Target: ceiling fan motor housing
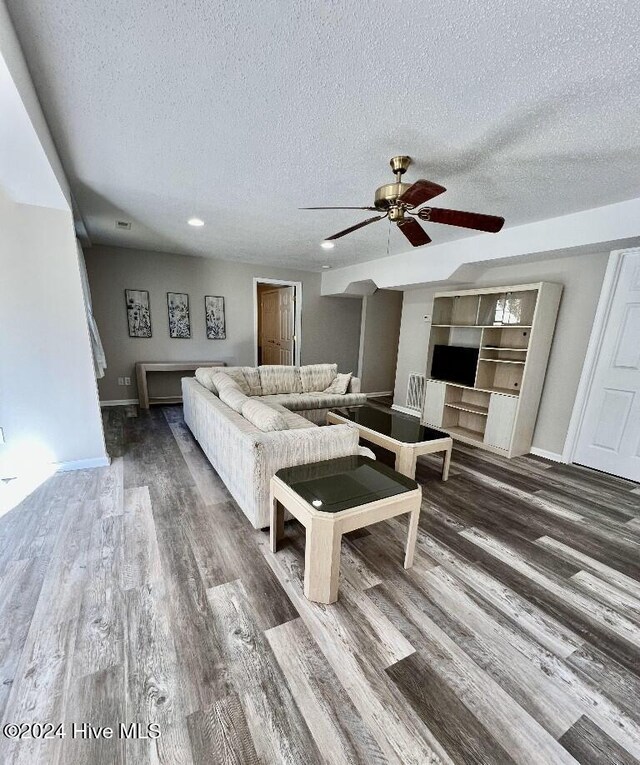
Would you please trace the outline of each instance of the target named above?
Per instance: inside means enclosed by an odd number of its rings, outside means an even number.
[[[412,184],[401,183],[401,177],[407,170],[411,162],[411,157],[404,155],[392,157],[389,164],[393,172],[396,176],[396,182],[383,185],[376,190],[374,203],[376,208],[380,210],[387,210],[395,205],[398,199]]]
[[[386,210],[395,205],[397,200],[412,184],[399,182],[397,183],[386,184],[378,188],[375,193],[375,199],[374,204],[377,209]]]

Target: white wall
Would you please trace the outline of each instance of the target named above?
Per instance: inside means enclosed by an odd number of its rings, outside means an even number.
[[[556,282],[564,285],[564,289],[533,440],[533,447],[556,454],[562,453],[608,258],[608,251],[577,256],[551,258],[540,261],[516,263],[487,269],[474,283],[466,286],[495,286],[542,281]],[[447,288],[440,286],[436,288],[409,290],[405,292],[402,318],[394,403],[405,406],[408,375],[410,371],[425,371],[430,324],[424,324],[423,315],[431,314],[433,293]]]
[[[3,429],[6,443],[0,447],[0,476],[5,477],[20,474],[42,463],[70,463],[107,464],[82,295],[71,212],[15,203],[0,189],[0,298],[2,330],[0,334],[0,425]]]

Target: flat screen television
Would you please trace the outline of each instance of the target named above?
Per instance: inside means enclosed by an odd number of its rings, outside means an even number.
[[[439,380],[455,383],[472,387],[474,383],[479,352],[479,348],[443,345],[434,345],[431,372],[431,378]]]

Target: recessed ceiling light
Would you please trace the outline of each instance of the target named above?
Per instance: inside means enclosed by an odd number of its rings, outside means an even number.
[[[329,269],[332,267],[329,265],[324,265],[323,264],[322,269]]]
[[[199,227],[204,226],[204,222],[201,218],[193,217],[188,220],[188,224],[195,227]]]
[[[332,242],[326,240],[322,242],[320,246],[324,249],[333,249],[336,245]]]

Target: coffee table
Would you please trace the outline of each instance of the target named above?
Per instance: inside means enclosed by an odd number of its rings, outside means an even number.
[[[395,467],[397,471],[411,478],[415,477],[417,456],[430,453],[444,452],[443,459],[442,480],[446,482],[448,478],[453,440],[447,433],[422,425],[418,419],[386,408],[370,404],[333,409],[327,413],[327,422],[331,424],[351,423],[357,427],[362,439],[373,443],[393,452],[396,456]]]
[[[404,567],[409,569],[413,564],[416,538],[422,495],[421,489],[415,481],[376,461],[364,456],[356,455],[280,469],[270,481],[271,516],[270,539],[272,552],[276,553],[278,540],[284,536],[284,509],[288,510],[306,529],[304,593],[308,600],[328,604],[337,601],[339,574],[341,539],[343,534],[404,513],[410,513],[409,526],[405,554]]]

